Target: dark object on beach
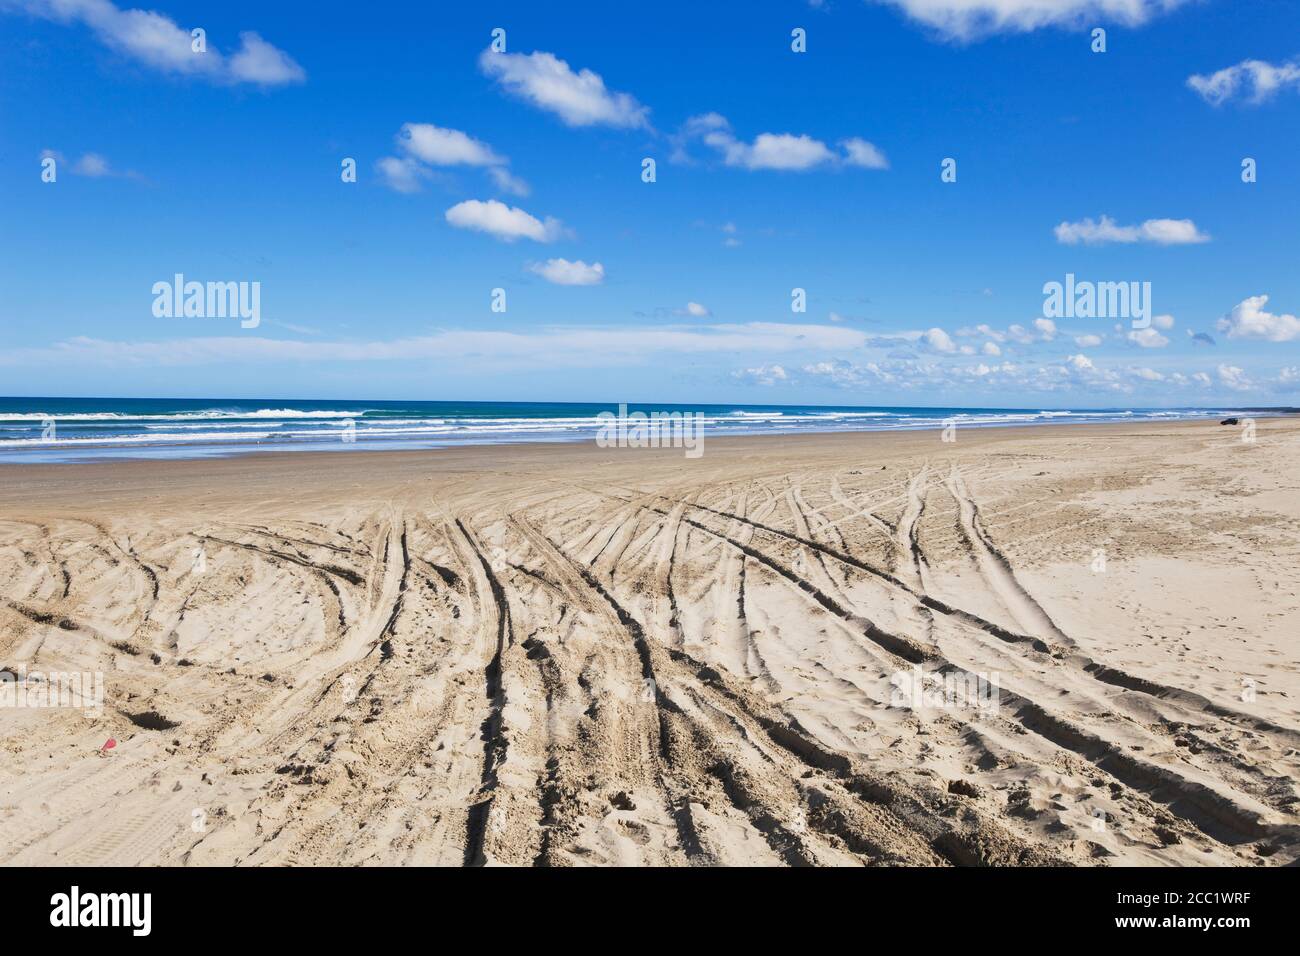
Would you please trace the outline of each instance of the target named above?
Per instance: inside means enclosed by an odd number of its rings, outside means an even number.
[[[1235,417],[1231,417],[1225,419],[1220,422],[1221,425],[1239,425],[1239,420]]]

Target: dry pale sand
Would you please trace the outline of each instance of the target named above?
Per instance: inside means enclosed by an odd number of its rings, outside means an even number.
[[[1215,423],[968,430],[946,445],[935,432],[711,440],[698,461],[673,452],[526,445],[428,452],[265,455],[218,461],[0,467],[0,665],[15,671],[103,671],[108,693],[101,713],[59,708],[0,710],[0,841],[11,864],[1069,864],[1278,865],[1300,857],[1296,772],[1300,765],[1300,420],[1260,420],[1257,443]],[[930,683],[985,674],[997,698],[900,701],[891,684],[919,664]]]

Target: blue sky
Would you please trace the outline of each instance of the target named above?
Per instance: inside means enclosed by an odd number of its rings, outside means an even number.
[[[1300,10],[1285,0],[839,0],[720,4],[478,4],[462,12],[424,3],[374,9],[324,1],[303,14],[281,4],[165,2],[145,11],[103,0],[0,0],[0,290],[0,395],[569,400],[1085,407],[1300,403],[1300,189]],[[1127,316],[1045,320],[1043,286],[1069,274],[1093,282],[1150,282],[1154,324],[1138,331]],[[243,329],[238,318],[155,316],[153,286],[180,273],[188,280],[260,283],[260,325]],[[1257,182],[1242,182],[1242,159],[1256,160]],[[341,181],[343,159],[356,160],[357,182]],[[956,182],[941,181],[943,159],[956,159]],[[1106,52],[1093,52],[1092,28],[1105,28]],[[641,181],[644,158],[656,160],[656,182]],[[806,312],[791,311],[794,288],[806,290]],[[193,52],[191,29],[205,30],[206,52]],[[505,52],[489,50],[494,28],[505,30]],[[505,289],[506,312],[492,312],[493,289]],[[806,52],[792,51],[794,29],[806,30]]]

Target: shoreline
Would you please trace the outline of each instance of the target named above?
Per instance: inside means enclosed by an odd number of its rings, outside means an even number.
[[[291,463],[299,462],[308,474],[316,474],[322,465],[331,473],[367,468],[372,463],[408,464],[421,460],[433,466],[470,464],[502,455],[549,459],[560,463],[573,456],[638,455],[650,458],[686,458],[683,448],[636,448],[598,447],[592,438],[563,440],[503,441],[430,447],[378,448],[352,447],[327,450],[285,450],[269,446],[263,450],[197,457],[130,457],[26,462],[0,459],[0,501],[4,497],[3,484],[28,478],[37,479],[78,471],[94,478],[117,468],[138,478],[154,471],[188,473],[239,473],[263,467],[280,472],[292,471]],[[842,442],[872,442],[888,448],[898,445],[940,444],[938,427],[901,428],[889,430],[875,429],[712,436],[704,440],[704,454],[731,454],[754,443],[755,450],[799,446],[820,450]],[[1234,426],[1222,425],[1217,418],[1184,420],[1115,422],[1027,423],[959,427],[957,443],[987,443],[1033,436],[1048,439],[1077,433],[1122,435],[1134,431],[1216,429],[1225,433]],[[1258,415],[1260,421],[1296,420],[1300,414]]]

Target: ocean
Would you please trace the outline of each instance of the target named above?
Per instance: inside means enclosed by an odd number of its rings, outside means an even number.
[[[269,451],[435,448],[469,444],[594,441],[602,423],[601,412],[618,412],[618,403],[164,399],[0,398],[0,462],[41,462],[131,458],[196,458]],[[628,411],[697,413],[706,439],[713,436],[941,428],[950,422],[966,427],[1210,418],[1235,413],[1229,409],[1072,409],[781,405],[663,405],[629,403]]]

